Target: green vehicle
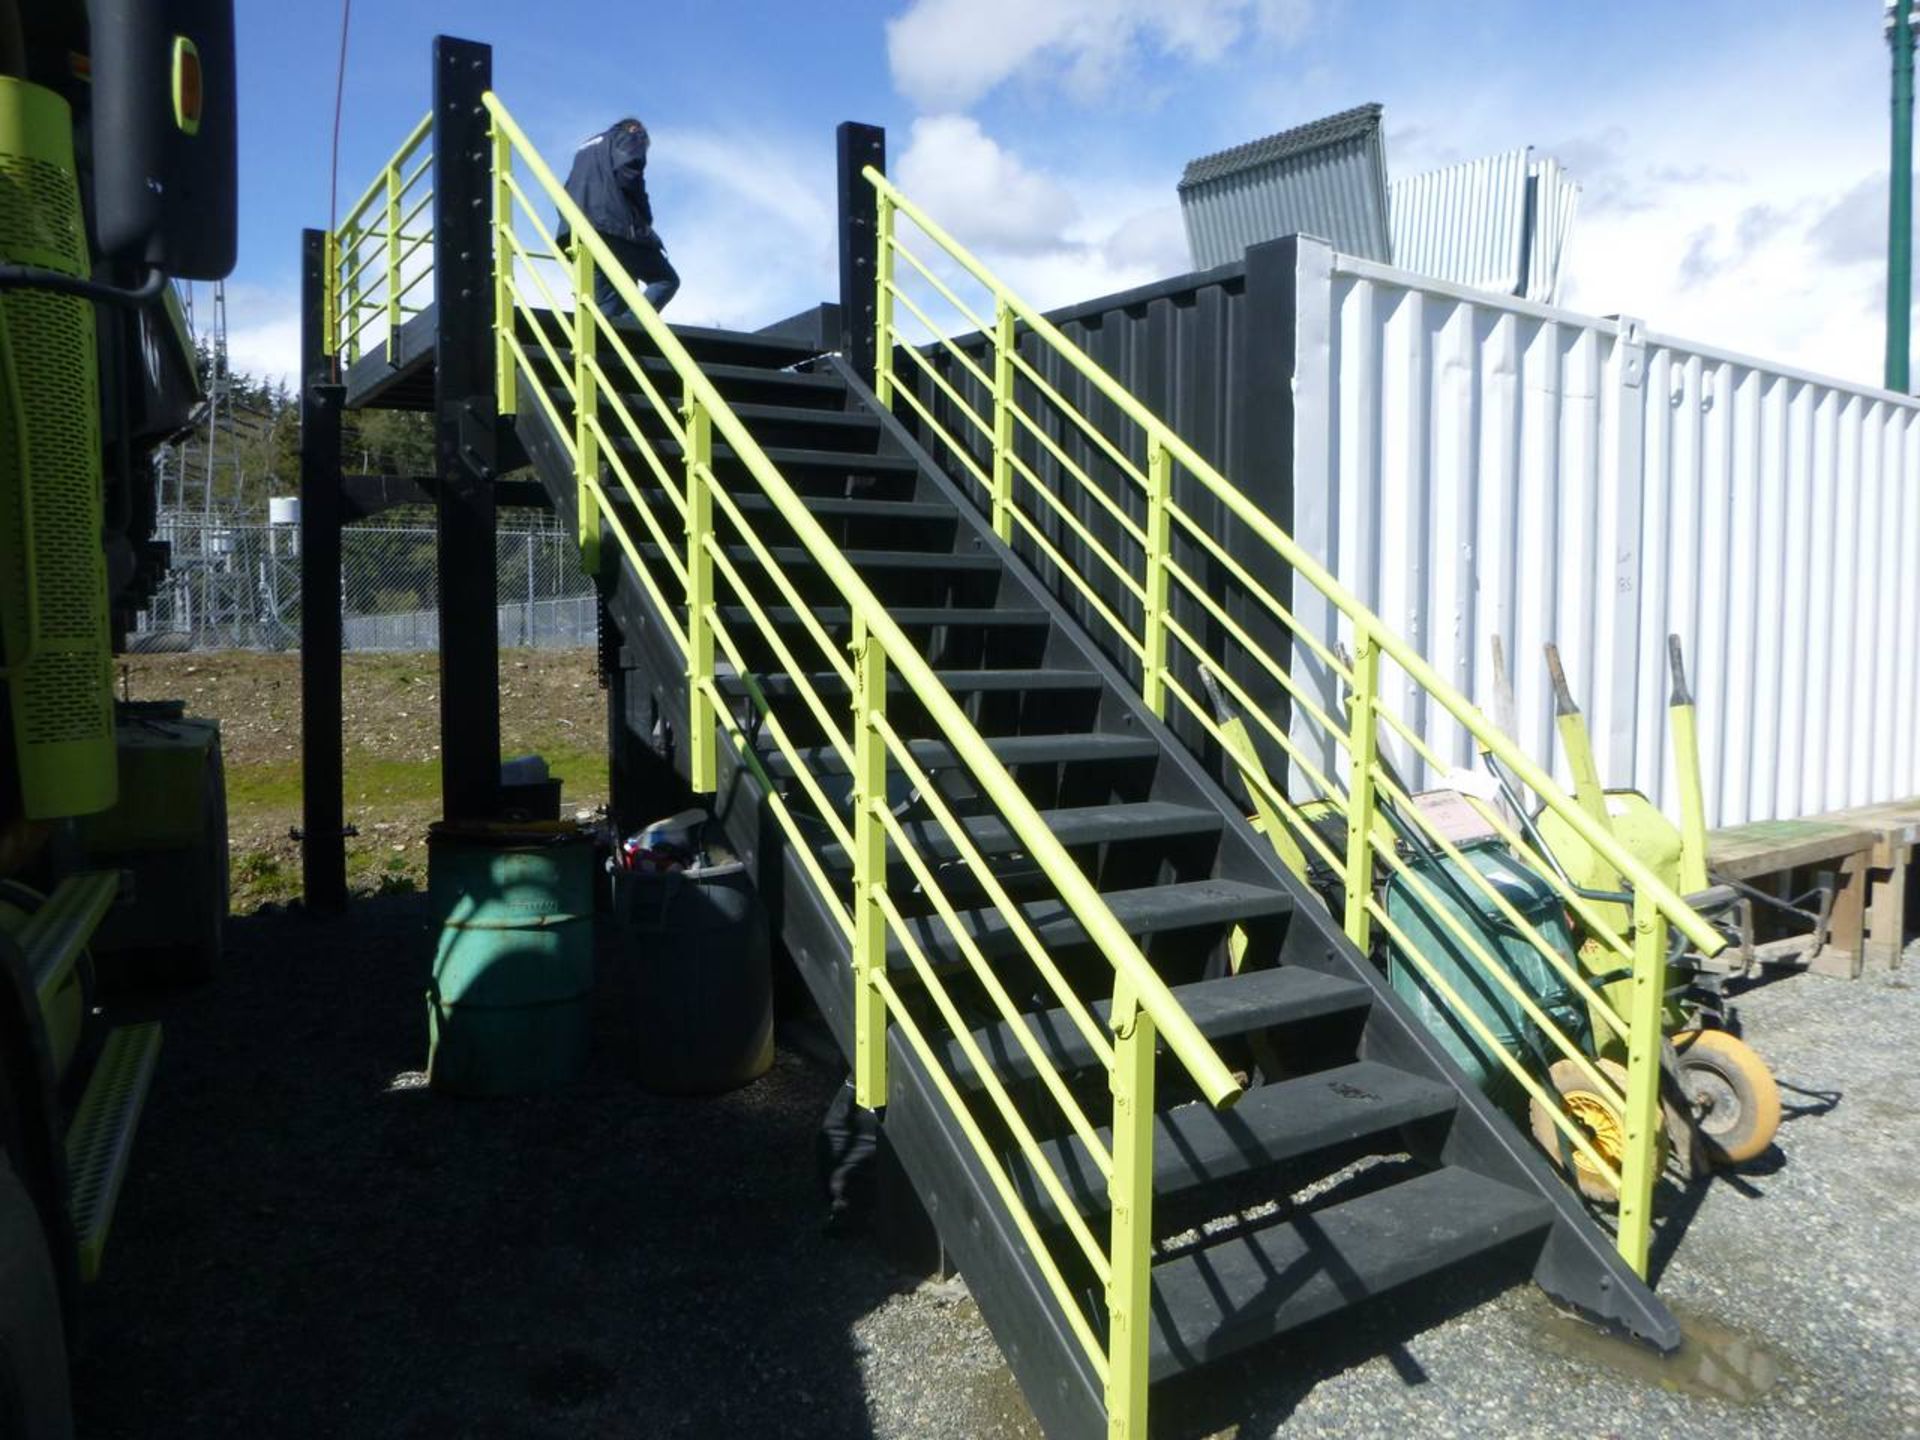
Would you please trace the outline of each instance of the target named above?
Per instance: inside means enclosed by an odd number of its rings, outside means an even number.
[[[40,1440],[72,1434],[68,1365],[84,1284],[96,1274],[161,1040],[158,1025],[102,1026],[94,956],[107,948],[162,954],[176,970],[204,976],[216,962],[226,902],[225,818],[217,727],[172,707],[117,707],[112,692],[112,655],[166,566],[166,547],[156,543],[151,449],[186,426],[198,399],[195,358],[170,281],[223,277],[234,255],[234,72],[231,0],[0,0],[0,1435]]]

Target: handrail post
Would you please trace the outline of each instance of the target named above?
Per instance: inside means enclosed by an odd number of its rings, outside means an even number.
[[[1371,914],[1368,908],[1373,885],[1373,833],[1376,803],[1377,716],[1376,711],[1380,650],[1371,628],[1363,625],[1356,632],[1348,741],[1350,772],[1346,821],[1347,829],[1344,873],[1345,895],[1344,931],[1363,955],[1370,949]]]
[[[593,423],[597,415],[599,392],[594,376],[594,360],[597,338],[592,297],[595,281],[595,266],[590,250],[574,238],[573,272],[574,300],[572,345],[574,359],[577,534],[584,569],[589,575],[599,576],[602,520],[596,489],[599,476],[598,446]]]
[[[398,163],[390,163],[385,175],[386,221],[386,283],[387,295],[385,307],[387,320],[386,357],[390,365],[397,361],[400,320],[400,238],[399,201],[400,167]]]
[[[341,326],[339,318],[340,284],[341,279],[338,242],[336,232],[329,230],[324,232],[321,247],[322,276],[321,281],[321,340],[322,352],[330,356],[337,354]]]
[[[876,195],[875,318],[874,392],[882,409],[891,409],[893,388],[893,319],[892,288],[894,273],[894,238],[895,216],[893,200],[884,191]]]
[[[1617,1244],[1620,1255],[1643,1279],[1648,1272],[1653,1192],[1658,1173],[1661,1114],[1659,1086],[1663,1046],[1662,1021],[1665,1004],[1667,926],[1656,902],[1643,889],[1635,889],[1633,907],[1634,960],[1629,1013],[1625,1129]]]
[[[713,604],[712,499],[709,483],[712,455],[711,414],[697,397],[690,396],[685,407],[685,492],[687,503],[687,579],[690,783],[695,793],[710,794],[717,789],[717,717],[709,690],[715,675],[715,649],[709,613]]]
[[[510,340],[515,317],[509,288],[514,258],[508,240],[514,217],[511,188],[512,142],[496,119],[490,125],[493,158],[495,242],[494,302],[497,413],[504,415],[516,414],[518,377]]]
[[[1016,318],[1011,306],[1004,297],[998,297],[996,303],[994,390],[994,433],[992,513],[993,528],[998,538],[1007,543],[1013,541],[1013,467]]]
[[[1110,1183],[1110,1279],[1108,1287],[1108,1371],[1105,1396],[1109,1440],[1135,1440],[1146,1435],[1152,1305],[1151,1262],[1153,1186],[1153,1143],[1156,1027],[1128,980],[1117,978],[1111,1014],[1115,1044],[1115,1061],[1112,1073],[1112,1175]]]
[[[1148,468],[1142,692],[1145,705],[1162,719],[1166,712],[1165,674],[1167,658],[1167,625],[1170,597],[1171,501],[1172,455],[1157,434],[1149,442]]]
[[[854,660],[854,936],[853,947],[855,1047],[854,1062],[855,1102],[865,1109],[880,1109],[887,1101],[886,1004],[878,982],[885,973],[887,926],[881,900],[886,884],[887,834],[881,816],[887,803],[887,747],[878,723],[886,711],[887,666],[884,649],[862,619],[856,619],[853,638]]]
[[[341,322],[344,330],[349,332],[344,341],[344,361],[349,366],[358,362],[361,352],[362,328],[358,323],[364,284],[364,269],[357,275],[353,274],[354,260],[363,238],[356,228],[350,227],[346,232],[346,243],[340,246],[340,261],[343,272],[341,282],[343,288]]]

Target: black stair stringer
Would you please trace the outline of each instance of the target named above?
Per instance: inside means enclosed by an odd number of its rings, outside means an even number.
[[[1162,764],[1182,770],[1196,792],[1214,802],[1241,836],[1257,873],[1236,876],[1290,890],[1297,900],[1294,920],[1287,933],[1282,961],[1364,983],[1374,995],[1359,1054],[1450,1086],[1458,1095],[1458,1110],[1439,1159],[1540,1196],[1553,1207],[1554,1221],[1534,1266],[1533,1279],[1547,1293],[1668,1353],[1678,1348],[1682,1332],[1671,1311],[1619,1255],[1611,1235],[1517,1126],[1472,1083],[1411,1013],[1377,967],[1358,951],[1319,899],[1280,862],[1270,843],[1257,834],[1183,742],[1140,704],[1135,718],[1162,745]],[[837,357],[828,358],[856,403],[867,405],[883,418],[882,443],[916,458],[933,483],[927,489],[952,499],[982,545],[996,549],[1011,572],[1035,598],[1055,612],[1057,628],[1070,637],[1088,668],[1100,672],[1125,695],[1130,687],[1098,642],[1068,618],[1044,580],[1024,559],[999,541],[971,494],[944,471],[902,422],[880,408],[870,389]]]
[[[1098,1440],[1108,1432],[1102,1386],[981,1160],[967,1140],[912,1045],[896,1027],[889,1031],[889,1103],[884,1120],[888,1141],[902,1163],[1049,1440]]]

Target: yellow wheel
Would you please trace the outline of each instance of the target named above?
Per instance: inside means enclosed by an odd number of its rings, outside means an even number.
[[[1571,1060],[1556,1061],[1549,1072],[1550,1084],[1559,1094],[1566,1115],[1584,1133],[1596,1152],[1617,1170],[1623,1165],[1626,1151],[1625,1119],[1614,1097],[1597,1090],[1579,1065]],[[1564,1170],[1570,1161],[1574,1180],[1584,1197],[1605,1204],[1618,1204],[1617,1184],[1569,1141],[1540,1100],[1534,1099],[1529,1107],[1533,1138]],[[1591,1064],[1622,1097],[1628,1085],[1625,1068],[1614,1060],[1596,1059]],[[1664,1163],[1665,1136],[1661,1133],[1657,1138]]]
[[[1778,1086],[1768,1067],[1752,1048],[1727,1031],[1711,1029],[1678,1033],[1673,1038],[1686,1098],[1695,1115],[1700,1134],[1716,1164],[1737,1165],[1759,1157],[1771,1145],[1781,1120],[1781,1101]]]

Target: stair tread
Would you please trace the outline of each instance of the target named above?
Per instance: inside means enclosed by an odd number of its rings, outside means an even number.
[[[1002,564],[999,557],[990,553],[898,550],[872,550],[840,548],[838,553],[858,570],[874,569],[988,572],[998,571]],[[816,562],[811,552],[800,546],[775,546],[767,548],[772,557],[784,567],[813,566]],[[726,545],[723,550],[731,560],[757,562],[755,551],[747,545]],[[649,560],[663,558],[662,546],[649,542],[636,547]]]
[[[802,446],[761,446],[762,451],[775,466],[800,470],[834,470],[854,474],[876,474],[881,473],[918,474],[919,465],[911,456],[821,449]],[[654,453],[664,462],[677,464],[683,452],[679,443],[666,437],[650,442]],[[716,437],[711,447],[714,464],[738,460],[732,446]],[[639,455],[639,444],[623,431],[614,438],[614,447],[624,455]]]
[[[1059,735],[1021,735],[986,738],[989,749],[1007,766],[1050,763],[1076,763],[1154,758],[1160,754],[1158,743],[1146,736],[1078,733]],[[920,767],[931,770],[954,768],[960,763],[951,746],[936,739],[909,740],[909,751]],[[847,774],[847,766],[837,750],[830,746],[804,748],[798,752],[812,773]],[[775,749],[761,758],[772,774],[783,775],[791,772],[790,763],[783,752]]]
[[[1051,626],[1052,618],[1047,612],[1035,609],[942,606],[920,607],[888,606],[888,615],[902,628],[925,626],[1036,627]],[[847,607],[823,606],[809,609],[805,612],[825,627],[850,624],[851,614]],[[763,609],[767,617],[777,623],[796,623],[801,613],[791,606],[770,606]],[[745,607],[724,605],[719,608],[722,618],[729,623],[750,622],[753,614]]]
[[[70,1207],[83,1278],[90,1280],[96,1276],[118,1195],[129,1165],[135,1131],[157,1061],[163,1031],[157,1022],[148,1022],[109,1031],[66,1136],[66,1146]]]
[[[1365,1008],[1372,1002],[1365,985],[1299,966],[1285,966],[1174,986],[1171,992],[1204,1036],[1219,1039]],[[1031,1013],[1026,1021],[1044,1056],[1063,1074],[1090,1068],[1096,1061],[1091,1047],[1064,1008]],[[1007,1023],[1001,1022],[972,1032],[976,1047],[1004,1080],[1032,1079],[1036,1068]],[[944,1068],[964,1087],[976,1088],[981,1079],[957,1039],[942,1040]],[[1102,999],[1089,1008],[1104,1024],[1110,1004]]]
[[[753,422],[786,423],[877,433],[880,428],[879,417],[870,412],[862,410],[834,410],[803,406],[792,406],[753,402],[730,403],[731,410],[752,428]],[[649,416],[658,417],[650,404],[636,412],[643,421]]]
[[[1226,1238],[1155,1265],[1150,1373],[1156,1381],[1219,1358],[1509,1242],[1546,1229],[1554,1216],[1549,1201],[1457,1167],[1446,1167],[1286,1222]]]
[[[1450,1113],[1458,1103],[1451,1088],[1378,1062],[1364,1060],[1250,1089],[1228,1112],[1197,1101],[1176,1106],[1156,1117],[1153,1150],[1155,1195],[1162,1198],[1394,1130],[1405,1124]],[[1103,1213],[1109,1204],[1106,1183],[1083,1141],[1071,1135],[1041,1143],[1039,1148],[1081,1214]],[[1037,1180],[1024,1156],[1016,1153],[1009,1164],[1031,1210],[1050,1223],[1062,1218],[1052,1194]],[[1102,1128],[1098,1135],[1110,1146],[1111,1130]]]
[[[1041,668],[1037,669],[985,669],[935,670],[935,675],[950,692],[958,694],[1010,691],[1066,691],[1099,689],[1106,683],[1097,672]],[[755,676],[755,683],[762,693],[773,697],[798,694],[798,687],[789,675]],[[839,674],[830,672],[808,674],[806,681],[820,695],[846,695],[848,687]],[[723,693],[742,695],[749,693],[745,680],[736,675],[723,675],[716,680]],[[890,669],[887,678],[889,694],[905,692],[905,682],[897,672]]]
[[[1051,831],[1068,849],[1116,840],[1125,841],[1219,832],[1223,824],[1215,811],[1155,801],[1062,808],[1039,812]],[[991,814],[962,817],[964,832],[983,855],[1004,854],[1023,847],[1002,816]],[[902,824],[920,856],[940,861],[957,856],[958,846],[936,819],[916,819]],[[847,867],[851,862],[844,848],[834,843],[821,851],[822,864],[830,869]]]
[[[806,510],[817,517],[843,517],[914,521],[939,521],[957,519],[955,507],[943,502],[805,496]],[[747,513],[773,513],[777,508],[770,496],[755,492],[737,494],[729,492],[731,502]],[[611,498],[617,508],[632,509],[632,502],[622,487],[614,491]],[[650,499],[660,496],[660,487],[655,483],[640,486]],[[653,481],[650,471],[642,480]]]
[[[1292,909],[1292,896],[1283,889],[1216,878],[1102,892],[1102,898],[1126,934],[1134,937],[1286,914]],[[1022,905],[1022,913],[1037,939],[1049,948],[1085,943],[1085,930],[1062,900],[1040,900]],[[988,957],[1021,944],[1004,915],[995,908],[957,909],[956,914],[969,938]],[[909,918],[907,928],[922,951],[931,959],[957,952],[957,943],[945,918],[934,914]],[[888,936],[888,965],[894,968],[910,965],[904,942],[896,933]]]

